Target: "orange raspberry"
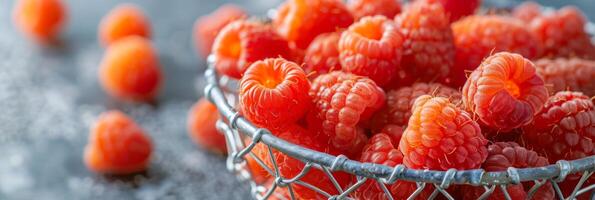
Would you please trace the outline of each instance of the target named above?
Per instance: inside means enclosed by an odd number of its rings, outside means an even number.
[[[253,62],[267,58],[276,58],[280,57],[291,58],[291,51],[286,41],[274,32],[271,26],[254,21],[239,20],[231,23],[222,29],[216,38],[212,48],[212,53],[216,56],[215,67],[218,72],[234,78],[240,78],[246,70]]]
[[[325,33],[320,35],[314,39],[308,48],[305,53],[304,61],[304,68],[307,73],[316,72],[316,75],[324,74],[332,71],[341,69],[339,58],[338,43],[340,38],[341,32],[333,32],[331,33]]]
[[[550,59],[545,58],[535,61],[536,68],[538,73],[544,80],[549,89],[551,88],[550,92],[556,92],[569,90],[582,92],[588,96],[592,96],[595,95],[595,69],[595,61],[587,60],[576,58],[569,58],[571,59],[564,58]]]
[[[307,48],[313,39],[320,34],[328,32],[333,32],[338,29],[347,27],[353,23],[353,17],[344,4],[339,0],[286,0],[277,10],[276,15],[273,19],[273,24],[279,34],[289,41],[293,45],[299,48],[303,49]]]
[[[194,38],[195,46],[199,51],[201,55],[205,58],[211,53],[211,49],[213,45],[215,39],[219,32],[228,24],[234,21],[246,18],[246,14],[244,10],[238,6],[234,4],[225,4],[220,7],[216,10],[209,14],[201,17],[197,19],[194,25],[193,38]]]
[[[458,108],[446,98],[442,97],[432,97],[428,95],[424,95],[417,98],[412,109],[413,111],[407,127],[400,141],[399,148],[404,156],[403,163],[408,167],[415,169],[446,170],[453,168],[459,170],[479,168],[485,160],[487,156],[487,150],[486,146],[488,142],[481,133],[481,129],[477,123],[473,121],[468,113]]]
[[[217,107],[204,98],[201,98],[191,109],[188,115],[187,128],[188,126],[189,135],[193,142],[210,151],[219,154],[224,154],[227,152],[225,136],[221,133],[219,133],[216,127],[216,123],[219,118]]]
[[[50,42],[60,30],[66,18],[66,11],[61,0],[19,0],[13,10],[14,20],[15,25],[23,32],[29,36],[42,43]]]
[[[382,15],[388,18],[392,18],[401,12],[401,4],[400,0],[349,0],[347,6],[356,19],[360,19],[366,16]]]
[[[259,126],[275,130],[282,128],[288,124],[292,124],[301,118],[309,109],[311,105],[311,100],[308,94],[310,87],[310,83],[301,67],[294,63],[281,58],[273,59],[272,58],[256,62],[249,67],[244,76],[240,81],[239,100],[239,105],[244,116],[252,122]]]
[[[535,65],[521,55],[507,52],[501,52],[486,58],[478,68],[474,70],[465,84],[462,91],[463,102],[467,109],[475,114],[484,124],[493,129],[500,130],[505,132],[525,125],[532,121],[534,115],[542,109],[544,104],[548,97],[548,94],[543,81],[536,73]]]
[[[352,25],[347,30],[342,33],[338,46],[340,54],[340,59],[343,71],[350,72],[359,75],[366,76],[375,81],[378,85],[383,86],[389,83],[391,79],[395,76],[400,67],[402,52],[403,40],[401,35],[391,20],[383,16],[376,16],[372,17],[364,17]]]
[[[92,128],[89,138],[89,142],[85,148],[84,157],[84,161],[86,165],[90,170],[101,173],[116,174],[126,174],[144,171],[149,163],[152,151],[152,144],[149,137],[145,133],[135,122],[123,113],[118,111],[109,111],[101,115]]]
[[[99,38],[102,44],[105,46],[111,45],[116,41],[129,36],[138,36],[150,39],[151,31],[149,20],[144,15],[140,8],[133,4],[122,4],[110,11],[101,21],[99,28]]]
[[[123,99],[137,101],[146,101],[153,100],[157,94],[162,80],[162,73],[160,69],[157,53],[151,44],[147,39],[137,36],[130,36],[115,43],[109,46],[101,62],[99,72],[99,79],[103,89],[113,96]]]

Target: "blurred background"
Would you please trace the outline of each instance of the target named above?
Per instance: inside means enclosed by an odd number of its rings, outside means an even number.
[[[2,0],[0,4],[0,199],[221,199],[248,199],[249,185],[237,182],[233,176],[225,170],[224,158],[203,152],[192,143],[187,135],[186,118],[189,108],[202,94],[204,81],[201,77],[206,65],[195,50],[191,37],[193,24],[196,18],[210,12],[225,3],[235,3],[243,7],[252,14],[263,15],[268,9],[279,5],[280,0],[224,1],[186,0],[146,0],[128,1],[108,0],[94,1],[66,0],[68,18],[61,35],[60,45],[48,47],[42,47],[24,37],[12,24],[12,11],[15,1]],[[97,41],[97,28],[100,20],[110,9],[123,2],[135,3],[142,8],[150,20],[153,32],[153,41],[159,52],[160,63],[165,75],[165,84],[155,105],[129,104],[116,101],[102,91],[97,80],[97,69],[104,50]],[[89,172],[82,163],[82,152],[88,136],[88,128],[102,111],[118,108],[131,116],[152,136],[155,146],[154,157],[147,173],[126,177],[114,177],[99,175]],[[595,20],[595,4],[593,0],[540,0],[541,4],[556,7],[567,5],[578,5],[587,15],[590,20]],[[484,6],[510,6],[521,2],[512,0],[484,0]]]

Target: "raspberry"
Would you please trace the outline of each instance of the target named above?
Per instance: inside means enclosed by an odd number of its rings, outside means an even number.
[[[317,37],[312,42],[306,51],[304,59],[305,60],[304,65],[305,70],[307,73],[312,72],[316,72],[318,75],[328,73],[328,72],[341,69],[339,58],[338,43],[340,38],[341,32],[334,32],[322,34]]]
[[[402,37],[392,21],[383,16],[375,16],[373,17],[364,17],[352,25],[347,30],[342,33],[338,46],[340,54],[340,59],[343,71],[350,72],[358,75],[367,76],[376,82],[380,86],[386,85],[393,77],[399,69],[402,53],[402,46],[403,44]]]
[[[307,93],[310,88],[310,84],[303,70],[296,64],[281,58],[273,58],[255,62],[249,67],[244,76],[240,81],[239,100],[239,105],[244,116],[256,125],[274,130],[281,128],[286,125],[294,123],[304,115],[309,109],[311,104],[311,100]]]
[[[595,61],[573,58],[568,59],[564,58],[548,59],[543,58],[535,62],[538,74],[542,77],[547,85],[553,87],[553,90],[548,90],[551,92],[566,91],[564,90],[578,91],[582,92],[588,96],[592,96],[595,95],[595,83],[593,80],[595,77]]]
[[[523,128],[524,132],[523,139],[527,146],[540,153],[547,156],[551,164],[559,160],[572,160],[594,155],[595,151],[594,143],[595,139],[595,107],[589,97],[579,92],[562,91],[557,93],[549,98],[545,104],[544,109],[536,115],[533,122]]]
[[[191,109],[188,115],[188,119],[187,123],[189,134],[194,143],[195,143],[206,149],[218,154],[225,154],[227,151],[226,145],[226,141],[224,135],[218,132],[216,128],[216,123],[219,118],[218,112],[216,107],[207,100],[205,98],[201,98]]]
[[[353,17],[344,4],[339,0],[288,0],[277,9],[276,15],[273,19],[273,23],[278,33],[298,48],[305,49],[315,37],[322,33],[333,32],[340,28],[344,28],[353,23]]]
[[[548,94],[543,81],[536,73],[536,69],[532,62],[517,54],[505,52],[501,52],[486,58],[478,68],[474,70],[465,84],[462,92],[463,102],[467,109],[475,114],[484,124],[493,129],[505,132],[523,126],[532,121],[534,115],[542,109],[544,102],[548,99]]]
[[[230,23],[222,29],[216,38],[212,48],[212,53],[216,56],[215,64],[215,68],[221,73],[234,78],[240,78],[246,70],[247,67],[253,62],[267,58],[275,58],[280,57],[289,58],[291,54],[290,48],[285,40],[275,33],[271,26],[263,24],[259,22],[251,21],[241,20]]]
[[[542,56],[563,57],[579,57],[589,59],[595,59],[595,45],[593,44],[589,35],[585,30],[586,19],[579,9],[571,6],[567,6],[557,11],[550,13],[546,13],[537,17],[530,23],[529,28],[530,30],[542,45],[544,50]]]
[[[452,168],[460,170],[478,168],[487,156],[487,151],[486,146],[488,141],[482,136],[480,126],[471,119],[470,115],[458,108],[446,98],[442,97],[432,97],[428,95],[424,95],[417,98],[412,109],[412,115],[400,141],[399,148],[404,156],[403,163],[408,167],[414,169],[447,170]]]
[[[114,174],[126,174],[138,172],[145,170],[150,160],[152,149],[152,144],[149,137],[144,132],[135,122],[123,113],[118,111],[109,111],[101,115],[92,128],[89,138],[89,142],[85,148],[84,157],[84,161],[86,165],[90,170],[101,173]]]
[[[512,15],[516,18],[521,20],[527,23],[529,23],[542,14],[541,12],[542,8],[541,5],[535,2],[531,1],[526,1],[514,8]]]
[[[13,10],[14,22],[17,27],[24,33],[41,43],[47,43],[51,41],[60,30],[67,17],[66,15],[66,11],[61,0],[19,0],[16,4]]]
[[[366,16],[371,16],[382,15],[388,18],[392,18],[401,12],[401,4],[400,0],[349,0],[347,6],[356,19],[360,19]]]
[[[443,6],[449,17],[450,22],[454,22],[465,16],[467,16],[473,14],[481,4],[481,0],[425,0],[426,2],[433,3],[439,3]]]
[[[340,150],[354,152],[359,152],[365,143],[365,135],[358,123],[367,121],[371,117],[372,113],[379,109],[383,104],[385,98],[383,90],[376,85],[373,81],[367,78],[343,72],[333,72],[319,76],[315,79],[308,94],[312,97],[314,104],[313,115],[315,120],[311,120],[309,124],[312,127],[312,121],[320,123],[321,128],[323,135],[328,136],[332,146]]]
[[[461,95],[459,94],[461,93],[456,90],[438,83],[417,83],[409,87],[404,87],[397,90],[392,90],[387,93],[387,104],[375,114],[372,120],[372,126],[373,130],[381,130],[385,125],[390,124],[401,126],[406,126],[411,115],[411,108],[412,108],[416,98],[423,95],[432,95],[449,98],[455,104],[459,104]]]
[[[129,36],[138,36],[146,38],[150,38],[151,32],[150,24],[148,20],[144,15],[140,8],[133,4],[122,4],[110,11],[101,21],[99,28],[99,39],[104,46],[112,45],[116,41]]]
[[[120,40],[109,46],[100,64],[99,77],[101,84],[106,91],[113,96],[123,99],[138,101],[146,101],[153,100],[158,93],[162,80],[162,73],[159,66],[159,62],[156,51],[151,44],[149,40],[138,36],[131,36]]]
[[[539,54],[540,49],[538,41],[532,35],[524,26],[520,20],[504,16],[471,16],[460,20],[452,24],[453,31],[456,50],[456,55],[455,64],[451,70],[451,75],[447,81],[454,87],[459,87],[463,85],[466,79],[466,71],[476,69],[484,58],[496,52],[507,51],[520,54],[529,59],[536,58]]]
[[[218,33],[228,24],[234,21],[246,18],[247,15],[243,9],[233,4],[225,4],[220,7],[216,10],[209,14],[201,17],[197,19],[194,25],[194,29],[193,34],[195,45],[200,52],[202,56],[206,58],[211,52],[212,47],[215,39]]]
[[[392,167],[402,163],[403,159],[403,154],[398,150],[395,142],[392,137],[384,133],[379,133],[370,138],[363,150],[360,161],[363,162],[367,162],[384,165]],[[353,193],[353,198],[364,200],[387,199],[386,195],[375,180],[369,180]],[[410,182],[401,180],[391,185],[385,185],[394,199],[407,199],[417,188],[416,182]],[[432,189],[427,188],[415,199],[426,199],[430,196]]]
[[[416,2],[401,14],[396,17],[396,25],[403,35],[403,54],[401,64],[400,64],[407,77],[415,77],[420,80],[425,82],[427,81],[440,80],[446,77],[454,63],[455,51],[452,32],[448,18],[443,8],[437,4],[431,4],[423,2]]]

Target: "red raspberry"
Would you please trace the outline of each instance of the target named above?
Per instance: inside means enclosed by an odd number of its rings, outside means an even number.
[[[460,20],[452,24],[456,51],[455,65],[451,70],[451,75],[447,81],[454,87],[459,87],[463,85],[466,79],[466,71],[477,68],[483,59],[496,52],[507,51],[520,54],[529,59],[537,58],[540,50],[538,42],[526,28],[520,20],[511,17],[495,16],[471,16]]]
[[[226,141],[224,135],[218,132],[216,128],[216,123],[219,118],[216,106],[214,105],[204,98],[201,98],[191,109],[188,115],[187,128],[188,126],[189,135],[193,142],[197,144],[206,149],[218,154],[225,154],[227,151],[226,145]]]
[[[404,156],[403,163],[408,167],[415,169],[446,170],[453,168],[460,170],[479,168],[487,156],[487,151],[486,146],[488,141],[482,136],[480,126],[471,119],[470,115],[464,111],[458,108],[447,99],[443,97],[432,97],[428,95],[424,95],[417,98],[412,109],[413,112],[406,129],[400,141],[399,148],[402,152]]]
[[[585,30],[586,19],[581,11],[575,7],[571,6],[567,6],[557,11],[550,13],[546,13],[536,18],[530,23],[529,28],[544,48],[543,56],[562,57],[579,57],[589,59],[595,59],[595,45],[593,44],[589,35]]]
[[[311,104],[311,100],[307,93],[310,88],[310,84],[303,70],[296,64],[281,58],[271,58],[253,63],[248,69],[240,82],[239,99],[239,106],[243,115],[252,122],[259,126],[275,130],[281,128],[286,125],[292,124],[302,117],[308,110]]]
[[[397,148],[397,144],[392,138],[392,137],[384,133],[379,133],[370,138],[363,150],[360,161],[384,165],[392,167],[402,163],[403,159],[403,155]],[[352,195],[354,199],[369,200],[374,200],[387,199],[386,195],[375,180],[368,180],[367,182],[355,191]],[[398,181],[391,185],[385,185],[394,199],[407,199],[417,188],[416,182]],[[428,187],[415,199],[426,199],[430,196],[432,189]]]
[[[401,12],[401,4],[400,0],[349,0],[347,6],[356,19],[360,19],[366,16],[371,16],[382,15],[388,18],[392,18]]]
[[[542,14],[541,12],[542,8],[541,5],[535,2],[531,1],[526,1],[514,8],[513,13],[512,13],[514,17],[519,19],[525,22],[529,23]]]
[[[323,134],[329,137],[331,145],[336,148],[343,151],[349,151],[350,153],[359,152],[365,143],[365,135],[362,128],[358,127],[358,123],[367,121],[373,113],[383,105],[385,98],[383,90],[376,85],[373,81],[368,78],[342,72],[333,72],[316,77],[308,94],[313,98],[314,106],[309,126],[320,126]]]
[[[391,90],[386,95],[386,105],[375,114],[372,120],[372,130],[380,130],[388,124],[391,124],[401,126],[406,126],[411,115],[411,108],[412,108],[416,98],[423,95],[432,95],[449,98],[454,104],[458,104],[460,102],[461,94],[456,90],[438,83],[417,83],[409,87],[404,87],[397,90]]]
[[[396,25],[403,35],[403,55],[401,63],[402,69],[406,77],[414,77],[422,81],[429,81],[440,80],[446,77],[454,63],[455,53],[455,49],[453,39],[453,35],[448,18],[443,8],[438,4],[431,4],[423,2],[416,2],[401,14],[395,18]]]
[[[564,58],[559,58],[555,59],[541,59],[535,62],[538,74],[542,77],[547,85],[554,88],[549,92],[555,92],[568,90],[575,91],[579,91],[585,93],[587,96],[591,96],[595,95],[595,72],[595,61],[573,58],[568,59]]]
[[[305,49],[315,37],[322,33],[333,32],[340,28],[344,28],[353,23],[353,17],[344,4],[339,0],[288,0],[279,7],[273,20],[273,24],[276,28],[277,32],[286,39],[299,48]]]
[[[243,19],[247,16],[244,10],[238,6],[233,4],[225,4],[218,8],[210,14],[203,16],[197,19],[194,25],[194,31],[193,36],[195,45],[203,57],[205,58],[211,53],[211,49],[213,45],[215,39],[219,32],[228,24],[236,20]]]
[[[340,54],[340,58],[343,71],[351,72],[358,75],[367,76],[376,82],[380,86],[386,85],[396,74],[399,69],[402,53],[402,46],[403,44],[402,37],[392,21],[383,16],[376,16],[372,17],[364,17],[349,27],[341,36],[338,47]]]
[[[140,8],[133,4],[122,4],[110,11],[101,21],[99,28],[99,41],[105,46],[112,44],[118,40],[131,36],[137,36],[147,38],[149,39],[151,34],[151,29],[149,21],[145,16]]]
[[[318,75],[328,73],[328,72],[341,69],[339,58],[338,43],[340,38],[341,32],[333,32],[331,33],[325,33],[320,35],[314,39],[308,48],[305,53],[304,61],[304,68],[307,73],[314,72]]]
[[[435,3],[440,3],[444,8],[449,16],[450,22],[452,22],[456,21],[465,16],[467,16],[473,14],[481,4],[481,0],[425,0],[426,2]]]
[[[221,73],[234,78],[240,78],[243,74],[248,66],[253,62],[267,58],[275,58],[279,57],[290,58],[291,52],[289,47],[286,41],[274,32],[271,26],[263,24],[259,22],[240,20],[231,23],[224,27],[217,36],[213,45],[212,51],[216,58],[215,63],[216,70]]]
[[[532,62],[517,54],[505,52],[501,52],[486,58],[480,66],[474,70],[465,84],[462,92],[463,102],[467,109],[476,115],[484,124],[493,129],[505,132],[513,129],[518,128],[531,122],[534,115],[542,109],[544,102],[548,99],[548,94],[543,81],[536,73],[536,69]]]

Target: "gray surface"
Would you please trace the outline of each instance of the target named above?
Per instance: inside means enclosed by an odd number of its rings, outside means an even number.
[[[10,14],[14,1],[2,0],[0,4],[0,200],[9,199],[247,199],[248,187],[237,182],[224,168],[224,160],[220,157],[210,155],[199,150],[190,142],[186,134],[185,125],[187,111],[199,95],[196,88],[202,85],[201,79],[195,80],[205,68],[204,62],[196,56],[190,38],[192,24],[197,17],[217,7],[220,3],[196,0],[181,0],[167,1],[159,0],[131,1],[143,7],[153,24],[154,41],[160,52],[160,59],[167,79],[157,105],[127,104],[118,102],[104,95],[98,85],[96,77],[98,63],[101,58],[103,49],[97,43],[96,30],[100,17],[120,1],[111,0],[107,1],[67,0],[70,17],[62,38],[62,45],[53,47],[40,47],[23,38],[12,26]],[[82,162],[82,151],[87,139],[88,127],[100,112],[115,108],[122,109],[136,119],[152,137],[156,147],[155,156],[147,173],[131,177],[108,177],[87,172]],[[263,13],[265,9],[277,4],[278,0],[237,1],[254,13]],[[562,1],[550,1],[554,5],[575,2],[593,6],[592,0]]]

